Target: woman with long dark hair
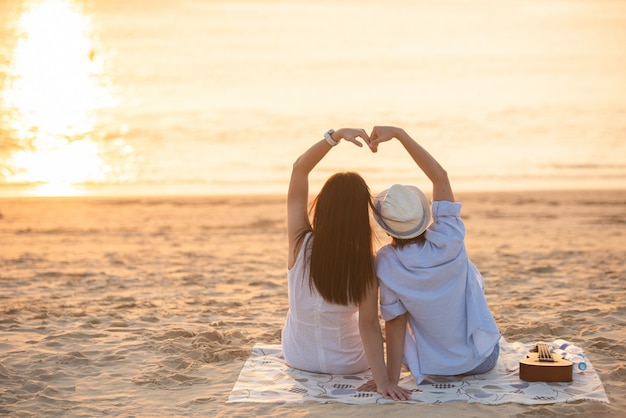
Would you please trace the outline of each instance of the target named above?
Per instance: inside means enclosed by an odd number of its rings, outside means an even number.
[[[311,224],[308,211],[308,175],[327,153],[343,139],[362,147],[359,138],[369,143],[369,138],[365,130],[346,128],[327,132],[324,139],[316,143],[297,159],[293,166],[288,193],[288,284],[289,310],[282,333],[282,346],[286,362],[292,367],[318,373],[341,374],[356,373],[370,368],[378,392],[386,398],[401,400],[408,399],[409,391],[389,382],[384,361],[383,344],[378,315],[378,282],[375,269],[369,211],[372,204],[369,188],[361,176],[351,172],[337,173],[329,178],[313,202]]]

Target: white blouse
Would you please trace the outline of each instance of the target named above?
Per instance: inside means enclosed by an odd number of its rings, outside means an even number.
[[[316,373],[343,374],[357,373],[369,368],[362,344],[358,326],[358,306],[343,306],[326,302],[313,287],[312,291],[309,286],[309,265],[310,247],[309,243],[312,239],[312,233],[307,233],[294,265],[288,272],[288,293],[289,309],[282,333],[282,349],[287,364],[292,367]]]

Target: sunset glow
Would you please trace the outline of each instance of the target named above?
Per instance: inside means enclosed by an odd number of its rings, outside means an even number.
[[[373,125],[392,124],[406,129],[424,144],[454,178],[455,189],[467,191],[581,189],[622,189],[626,178],[626,50],[622,45],[626,35],[626,3],[564,0],[508,2],[494,0],[430,2],[367,2],[367,7],[355,0],[337,2],[269,0],[265,1],[199,0],[169,1],[137,0],[0,0],[0,196],[76,193],[84,195],[178,195],[285,194],[292,162],[323,131],[349,126],[371,130]],[[348,147],[337,147],[311,175],[312,191],[321,186],[332,172],[346,170],[359,171],[374,192],[396,182],[411,182],[414,177],[412,162],[401,145],[391,141],[374,154]],[[360,23],[359,28],[345,24],[345,15]],[[320,22],[333,30],[320,30]]]
[[[49,0],[34,3],[23,13],[17,24],[18,39],[9,72],[10,80],[3,93],[4,104],[11,110],[8,124],[14,137],[27,146],[15,152],[10,158],[13,171],[7,177],[10,183],[40,183],[48,190],[67,190],[72,184],[105,180],[108,167],[101,157],[97,143],[90,138],[94,129],[93,113],[97,110],[112,106],[113,99],[102,77],[102,64],[97,56],[89,22],[73,2],[66,0]]]

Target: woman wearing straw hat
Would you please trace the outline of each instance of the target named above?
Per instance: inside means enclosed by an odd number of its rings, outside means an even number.
[[[288,287],[289,309],[282,333],[282,347],[287,365],[316,373],[345,374],[355,373],[371,368],[374,381],[371,389],[395,400],[407,400],[410,392],[389,381],[384,361],[382,336],[378,319],[378,282],[376,277],[369,212],[372,197],[365,182],[357,173],[337,173],[329,178],[314,201],[312,225],[308,216],[308,175],[324,156],[343,139],[362,147],[359,137],[369,143],[369,136],[361,129],[328,130],[324,139],[316,143],[297,159],[293,166],[288,193]]]
[[[484,373],[493,368],[498,358],[500,333],[485,300],[483,277],[469,259],[464,245],[465,229],[460,214],[461,204],[456,202],[446,172],[436,160],[402,129],[394,127],[375,127],[370,136],[369,146],[375,153],[380,143],[396,138],[433,184],[433,199],[432,208],[423,192],[415,186],[393,185],[375,198],[375,219],[392,238],[392,242],[379,250],[376,257],[376,268],[380,286],[380,303],[385,326],[387,349],[387,367],[390,383],[398,383],[402,363],[407,365],[418,384],[429,374],[450,375]]]

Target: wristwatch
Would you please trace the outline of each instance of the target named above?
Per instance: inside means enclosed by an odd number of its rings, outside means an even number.
[[[325,140],[332,146],[335,146],[339,143],[335,141],[334,142],[331,135],[336,131],[333,129],[329,129],[324,135]]]

